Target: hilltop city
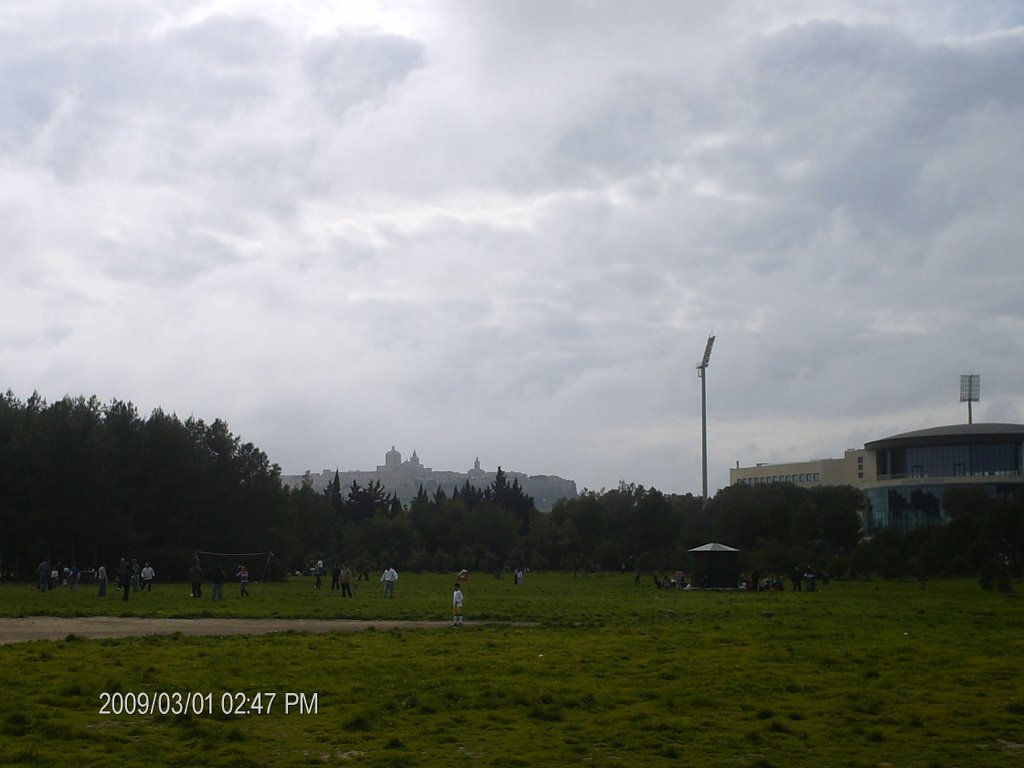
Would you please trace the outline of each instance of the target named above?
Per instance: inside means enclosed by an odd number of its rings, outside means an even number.
[[[421,487],[432,496],[439,487],[449,494],[456,488],[461,488],[468,481],[470,485],[483,490],[494,481],[498,470],[490,471],[481,469],[479,457],[475,459],[473,468],[463,472],[435,470],[422,464],[415,450],[408,459],[403,460],[401,453],[393,446],[385,455],[384,463],[373,470],[324,470],[317,475],[307,471],[304,475],[281,476],[281,483],[295,487],[306,483],[318,491],[324,491],[338,474],[342,488],[350,487],[354,481],[362,487],[378,480],[388,493],[396,493],[402,503],[408,503],[415,498]],[[551,475],[531,475],[502,469],[509,483],[517,480],[524,493],[533,497],[537,510],[549,511],[560,498],[575,499],[578,495],[575,481]]]

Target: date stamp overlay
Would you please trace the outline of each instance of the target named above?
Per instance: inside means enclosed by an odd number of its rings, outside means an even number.
[[[319,701],[317,692],[229,691],[217,693],[210,691],[115,691],[100,693],[98,714],[108,716],[164,716],[168,715],[219,716],[319,715]]]

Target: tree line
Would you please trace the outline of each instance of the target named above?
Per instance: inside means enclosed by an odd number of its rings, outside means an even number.
[[[133,557],[150,561],[167,580],[183,578],[196,552],[272,552],[289,572],[321,557],[366,572],[388,565],[412,571],[494,570],[522,565],[542,569],[624,569],[648,572],[690,567],[689,549],[714,540],[741,549],[744,569],[780,574],[808,565],[841,576],[989,573],[994,583],[1004,571],[1019,575],[1024,539],[1022,503],[989,499],[983,490],[952,491],[945,501],[952,523],[905,534],[887,531],[864,541],[858,512],[865,500],[853,487],[728,486],[706,503],[691,494],[673,495],[629,483],[559,501],[549,513],[538,512],[531,497],[500,470],[487,489],[466,484],[419,495],[406,505],[378,482],[342,487],[339,476],[321,493],[308,484],[281,486],[280,469],[257,447],[232,434],[223,420],[181,419],[158,408],[144,418],[130,402],[67,397],[48,405],[37,393],[22,402],[9,390],[0,400],[0,577],[30,574],[43,557],[87,567]]]

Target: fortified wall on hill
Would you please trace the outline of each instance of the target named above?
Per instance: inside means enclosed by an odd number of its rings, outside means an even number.
[[[407,504],[414,500],[421,486],[431,497],[440,486],[450,496],[454,488],[461,488],[467,482],[482,490],[494,481],[497,472],[481,470],[478,457],[473,468],[464,472],[442,471],[423,466],[414,450],[409,459],[403,461],[401,453],[393,446],[385,455],[385,462],[374,470],[338,471],[342,489],[347,489],[354,482],[363,487],[378,480],[390,495],[393,491],[403,503]],[[503,469],[509,483],[516,479],[525,493],[533,498],[538,511],[549,511],[560,498],[576,498],[578,494],[575,481],[547,475],[531,475]],[[308,472],[303,475],[281,476],[281,483],[296,487],[307,481],[316,491],[323,491],[334,480],[335,470],[324,470],[318,474]]]

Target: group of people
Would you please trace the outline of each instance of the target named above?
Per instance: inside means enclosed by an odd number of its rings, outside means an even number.
[[[459,573],[459,580],[455,582],[452,599],[453,627],[464,627],[464,596],[460,584],[468,578],[468,571],[464,570]],[[340,586],[343,596],[352,596],[351,589],[351,569],[344,563],[332,571],[332,591],[336,583]],[[383,595],[385,599],[394,599],[399,573],[390,565],[383,570],[379,581],[383,586]],[[321,559],[312,567],[315,576],[314,589],[320,589],[325,566]],[[522,572],[517,570],[516,575],[516,584],[521,583],[523,576]]]
[[[148,561],[140,564],[139,560],[122,557],[113,573],[113,585],[121,594],[121,599],[127,602],[132,593],[151,592],[156,578],[156,571]],[[63,567],[64,577],[61,581],[61,566],[53,567],[47,557],[38,566],[38,589],[43,593],[61,584],[69,586],[72,591],[78,591],[81,573],[76,565]],[[203,572],[197,560],[187,572],[192,590],[191,596],[197,598],[202,596]],[[219,565],[214,568],[212,575],[213,599],[224,599],[223,586],[228,577],[223,568]],[[94,572],[99,597],[106,597],[110,579],[106,565],[101,563]],[[249,573],[244,565],[239,565],[235,575],[239,581],[241,597],[248,597]]]
[[[147,561],[142,565],[135,559],[121,558],[115,573],[114,586],[122,593],[122,600],[127,601],[132,592],[151,591],[156,575],[155,570]],[[48,558],[44,558],[37,568],[39,579],[38,588],[41,593],[54,589],[59,585],[68,586],[73,593],[77,591],[82,578],[82,572],[76,564],[53,566]],[[106,564],[100,564],[95,571],[90,571],[87,575],[94,576],[97,584],[99,597],[106,597],[109,580]]]
[[[74,564],[70,565],[60,564],[52,565],[47,557],[38,566],[39,585],[38,589],[42,592],[55,589],[61,585],[70,587],[71,591],[77,591],[81,575],[80,569]]]
[[[790,574],[793,591],[816,591],[818,582],[828,585],[828,574],[818,571],[811,567],[795,567]],[[775,576],[762,578],[755,569],[750,575],[741,577],[737,586],[740,590],[757,591],[782,591],[785,587],[783,579]],[[677,570],[674,579],[668,575],[653,574],[652,578],[657,590],[688,589],[692,587],[707,588],[707,575],[688,587],[685,572]],[[641,571],[638,567],[633,578],[636,584],[641,584]]]
[[[341,591],[343,597],[353,597],[352,586],[353,569],[345,562],[339,562],[330,567],[332,576],[331,591],[337,590]],[[386,599],[393,599],[395,595],[395,587],[399,577],[397,571],[389,565],[383,572],[379,580],[383,587],[383,594]],[[321,557],[315,564],[309,564],[308,569],[314,577],[314,590],[322,590],[323,577],[326,573],[327,567]],[[364,576],[368,579],[368,574],[360,574],[359,579]]]
[[[794,591],[803,591],[803,587],[806,586],[806,591],[814,592],[819,578],[822,584],[828,585],[829,581],[828,573],[820,572],[809,566],[805,568],[798,566],[793,568],[791,575],[791,580]]]
[[[332,567],[332,590],[340,589],[343,597],[352,597],[351,584],[352,572],[347,563],[340,563]],[[459,573],[459,581],[455,582],[452,600],[453,620],[452,627],[464,627],[464,597],[460,583],[468,578],[468,571],[464,570]],[[390,565],[383,570],[379,580],[383,587],[383,595],[385,599],[394,599],[399,573]],[[314,576],[314,589],[318,590],[322,588],[322,578],[325,573],[326,567],[322,558],[309,567]],[[523,571],[516,569],[516,584],[522,583],[523,577]]]
[[[676,570],[674,577],[667,574],[661,575],[656,574],[652,576],[656,588],[660,590],[669,590],[676,589],[681,590],[689,588],[686,581],[686,574],[681,570]],[[641,570],[637,568],[634,575],[634,583],[639,585],[641,578]]]
[[[152,591],[152,586],[156,576],[155,569],[147,562],[140,566],[138,559],[121,558],[114,576],[114,586],[122,592],[122,600],[127,601],[132,592]],[[63,567],[63,582],[61,578],[62,566],[53,567],[46,557],[38,566],[39,590],[43,592],[53,589],[60,583],[71,586],[72,591],[77,591],[81,571],[75,565]],[[339,589],[344,597],[352,597],[352,570],[347,563],[339,563],[332,567],[332,590]],[[460,583],[468,578],[468,571],[462,570],[454,587],[452,602],[453,610],[453,626],[462,627],[464,598]],[[192,598],[201,598],[205,574],[197,559],[188,570]],[[227,573],[220,564],[214,566],[211,576],[213,600],[224,600],[224,585],[228,578]],[[394,599],[399,573],[389,565],[381,574],[380,581],[383,585],[384,599]],[[108,584],[108,574],[105,564],[101,564],[95,571],[99,597],[106,597]],[[249,573],[245,565],[240,563],[235,574],[240,586],[240,597],[248,597]],[[311,568],[315,576],[314,589],[320,589],[325,571],[324,561],[320,559]],[[522,583],[524,575],[518,568],[515,575],[517,584]]]
[[[121,558],[116,571],[115,584],[122,594],[122,600],[127,601],[131,592],[151,591],[156,572],[148,562],[140,567],[138,560]],[[460,583],[468,579],[468,572],[464,570],[459,575],[459,580],[455,582],[452,599],[453,627],[464,627],[464,597]],[[340,589],[343,596],[352,597],[351,584],[352,572],[346,563],[341,563],[332,570],[332,589]],[[49,559],[44,559],[38,567],[40,592],[45,592],[56,587],[61,575],[60,569],[51,567]],[[214,566],[211,577],[213,600],[224,600],[224,586],[228,575],[220,564]],[[201,598],[204,573],[197,559],[188,570],[192,598]],[[387,566],[380,577],[386,599],[393,599],[399,575],[393,567]],[[239,581],[240,597],[248,597],[249,572],[244,564],[240,564],[235,574]],[[106,565],[102,564],[96,569],[96,574],[100,597],[106,597],[108,580]],[[80,571],[75,565],[65,568],[64,584],[69,585],[73,591],[77,590]],[[321,588],[324,564],[320,559],[315,566],[315,589]],[[521,583],[522,577],[517,570],[516,583]]]
[[[227,573],[222,566],[218,564],[214,567],[211,577],[213,600],[224,600],[224,585],[228,578]],[[188,577],[191,584],[191,598],[201,598],[204,574],[198,560],[189,568]],[[239,597],[249,597],[248,587],[249,583],[249,573],[247,567],[243,564],[239,564],[235,576],[239,582],[240,590]]]
[[[128,601],[130,592],[152,591],[152,585],[156,577],[155,570],[147,561],[141,567],[138,560],[133,558],[130,562],[126,558],[122,557],[119,562],[115,577],[115,587],[121,590],[123,601]],[[97,572],[97,579],[99,586],[99,596],[106,597],[107,575],[105,565],[101,564]]]
[[[341,591],[343,597],[353,597],[351,584],[353,572],[347,563],[338,562],[331,565],[331,574],[332,578],[331,589]],[[314,588],[319,591],[322,587],[322,579],[326,572],[325,561],[321,557],[314,565],[310,565],[309,569],[315,577]]]

